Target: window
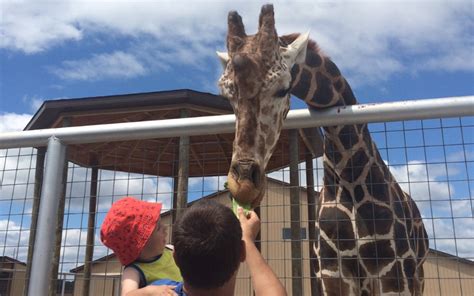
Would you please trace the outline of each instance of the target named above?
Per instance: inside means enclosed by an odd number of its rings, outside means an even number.
[[[282,231],[282,237],[287,240],[291,239],[291,228],[283,228]],[[307,238],[306,229],[307,228],[301,228],[300,231],[300,236],[302,240]]]

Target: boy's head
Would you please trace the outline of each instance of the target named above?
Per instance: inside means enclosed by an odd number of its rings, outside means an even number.
[[[137,259],[140,255],[150,237],[154,234],[155,229],[159,221],[162,203],[154,203],[138,200],[132,197],[126,197],[114,203],[104,219],[101,229],[100,236],[103,244],[114,251],[122,265],[128,265]]]
[[[228,208],[214,201],[200,201],[188,209],[173,227],[173,241],[176,263],[180,269],[185,282],[192,287],[200,289],[210,289],[219,287],[229,281],[237,270],[241,262],[244,258],[244,253],[242,239],[242,232],[240,224],[234,213]]]

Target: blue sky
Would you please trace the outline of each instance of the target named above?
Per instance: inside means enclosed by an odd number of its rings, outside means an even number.
[[[261,5],[268,1],[115,1],[0,1],[0,132],[22,129],[44,100],[85,97],[188,88],[217,94],[216,82],[222,70],[214,52],[224,50],[228,10],[237,10],[242,16],[248,34],[255,32]],[[331,56],[348,80],[361,103],[469,95],[474,95],[474,10],[472,1],[319,1],[274,1],[277,31],[281,34],[310,31],[310,35],[327,55]],[[472,179],[474,168],[473,163],[472,118],[464,122],[470,124],[462,138],[458,122],[451,130],[440,129],[440,121],[424,122],[424,126],[435,129],[421,131],[421,122],[406,123],[414,130],[402,135],[400,124],[388,124],[389,134],[377,133],[379,125],[373,125],[372,131],[386,161],[394,165],[392,170],[407,191],[417,192],[420,201],[430,187],[440,201],[433,215],[431,204],[424,207],[427,215],[472,216]],[[30,223],[13,217],[9,223],[4,217],[12,212],[6,208],[9,197],[27,196],[32,189],[4,185],[10,173],[2,173],[3,189],[0,193],[0,243],[11,239],[14,245],[25,243],[25,234],[12,233]],[[166,196],[172,188],[167,180],[160,183],[142,176],[133,181],[116,182],[110,187],[105,180],[102,185],[103,195],[130,193],[129,188],[144,188],[152,196],[159,192]],[[32,166],[27,159],[15,158],[15,152],[9,151],[11,158],[4,157],[7,152],[0,151],[0,164],[3,169],[15,168],[18,163],[25,164],[25,174]],[[191,188],[204,189],[209,193],[222,186],[222,180],[191,180]],[[454,253],[458,250],[467,257],[474,257],[468,245],[472,240],[456,247],[447,242],[440,249]],[[433,164],[427,165],[427,161],[454,159],[465,150],[465,157],[457,164],[444,165],[444,169]],[[474,222],[458,218],[467,238],[474,238]],[[459,199],[459,213],[446,212],[446,197]],[[437,227],[448,237],[455,226],[448,221],[437,226],[432,222],[430,230]],[[81,230],[68,231],[75,240],[72,246],[86,240]],[[384,149],[406,140],[409,149]],[[86,185],[71,189],[71,195],[83,196]],[[433,143],[443,131],[446,135],[445,142]],[[301,102],[293,99],[292,108],[305,108]],[[288,181],[284,171],[272,175]],[[24,203],[20,200],[13,211],[20,211]],[[76,169],[77,176],[86,176],[88,172]],[[407,185],[408,180],[420,181],[421,185]],[[435,147],[446,143],[454,144],[446,149]],[[436,146],[426,149],[418,148],[425,143]],[[75,228],[81,219],[70,218]],[[421,133],[425,133],[425,141],[419,141]],[[103,204],[106,210],[109,201],[104,199]],[[84,208],[76,204],[79,214]]]
[[[19,129],[27,117],[35,112],[43,100],[82,97],[186,88],[217,93],[216,81],[222,70],[213,52],[225,49],[226,15],[229,10],[238,10],[243,17],[248,33],[255,32],[261,1],[231,1],[219,3],[214,1],[126,1],[9,1],[1,0],[0,50],[1,62],[0,116],[10,113],[8,125],[17,124]],[[360,1],[354,2],[274,1],[277,29],[280,34],[310,31],[310,37],[318,42],[323,51],[333,59],[347,77],[361,102],[377,102],[406,99],[470,95],[474,94],[473,17],[473,1]],[[22,115],[17,122],[12,121],[12,115]],[[303,104],[295,103],[293,107],[302,108]]]

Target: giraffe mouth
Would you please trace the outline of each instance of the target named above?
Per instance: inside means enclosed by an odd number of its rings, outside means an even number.
[[[265,190],[263,174],[260,171],[260,167],[254,161],[242,160],[236,162],[232,165],[228,175],[228,188],[234,198],[242,204],[247,204],[252,205],[253,208],[259,205]]]

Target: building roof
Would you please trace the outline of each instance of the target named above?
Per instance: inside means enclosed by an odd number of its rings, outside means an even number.
[[[233,114],[233,110],[228,100],[221,96],[187,89],[95,97],[71,99],[51,100],[44,102],[24,129],[29,130],[115,123],[182,118],[229,114]],[[72,145],[68,146],[68,160],[83,167],[96,167],[102,169],[161,176],[176,176],[178,169],[178,157],[179,137],[142,140],[96,143]],[[190,137],[189,166],[189,176],[205,176],[226,175],[229,169],[232,153],[234,133],[224,134],[194,136]],[[322,144],[321,135],[318,128],[300,129],[299,159],[304,160],[306,151],[305,146],[316,157],[322,155]],[[288,131],[284,130],[281,134],[279,141],[267,167],[267,171],[276,170],[289,165],[289,138]]]
[[[115,254],[116,253],[112,253],[105,256],[104,256],[92,261],[92,264],[103,262],[105,262],[116,257]],[[71,273],[76,273],[81,271],[84,269],[84,265],[79,265],[81,266],[77,266],[77,267],[70,270]]]
[[[430,248],[429,250],[432,255],[428,255],[428,258],[432,258],[430,259],[441,257],[449,258],[452,260],[456,260],[456,261],[471,265],[474,265],[474,261],[464,258],[448,253]]]
[[[183,105],[199,113],[199,109],[205,113],[226,114],[233,114],[232,108],[228,102],[224,97],[202,92],[186,89],[114,95],[68,99],[48,100],[44,101],[25,128],[24,130],[33,130],[38,129],[62,127],[62,119],[66,117],[71,117],[76,121],[70,124],[73,126],[107,123],[111,123],[115,120],[120,120],[124,113],[149,112],[156,110],[170,109],[174,106],[184,107]],[[84,120],[84,118],[90,119],[98,114],[106,115],[106,117],[97,118],[97,123]],[[136,119],[131,121],[142,121],[147,119],[134,118]],[[144,114],[142,118],[151,117]],[[113,114],[122,114],[114,117]]]
[[[8,256],[0,256],[0,263],[13,263],[20,264],[26,266],[26,263],[23,262],[16,259],[12,258]]]

